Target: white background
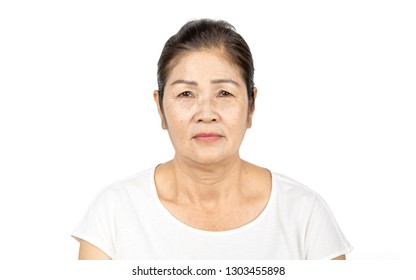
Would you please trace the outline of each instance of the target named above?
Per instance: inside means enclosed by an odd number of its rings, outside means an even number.
[[[409,224],[415,224],[410,215],[414,204],[411,190],[416,187],[415,178],[415,76],[415,9],[406,1],[92,1],[1,1],[0,8],[0,170],[1,259],[43,261],[64,264],[77,258],[78,243],[69,236],[96,193],[108,184],[170,159],[174,154],[167,133],[161,129],[152,94],[156,86],[156,64],[165,41],[190,19],[206,17],[230,21],[251,47],[255,63],[255,81],[258,91],[253,127],[247,134],[240,153],[244,159],[291,177],[317,191],[328,203],[354,250],[347,258],[351,260],[395,260],[411,257]]]

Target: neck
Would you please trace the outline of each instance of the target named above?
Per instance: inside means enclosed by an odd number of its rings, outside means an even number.
[[[203,165],[185,161],[176,157],[170,162],[173,175],[173,187],[178,199],[184,200],[189,203],[200,204],[217,204],[235,194],[241,192],[242,184],[242,176],[244,168],[244,162],[237,155],[234,159],[229,159],[225,162],[208,165]]]

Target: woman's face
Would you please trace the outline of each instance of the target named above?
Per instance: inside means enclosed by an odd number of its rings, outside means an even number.
[[[205,51],[189,52],[180,57],[172,69],[167,79],[164,92],[163,105],[164,113],[159,109],[162,119],[162,127],[167,130],[176,152],[175,158],[179,157],[200,164],[206,164],[219,163],[239,156],[238,151],[246,131],[251,125],[253,111],[248,112],[248,102],[247,89],[238,67],[230,63],[217,50],[207,50]],[[155,92],[155,100],[159,107],[157,92]]]

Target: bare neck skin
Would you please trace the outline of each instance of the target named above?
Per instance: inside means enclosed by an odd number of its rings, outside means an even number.
[[[158,193],[161,200],[173,202],[186,205],[192,205],[197,208],[209,210],[218,208],[218,206],[226,203],[239,201],[248,196],[252,196],[253,191],[249,176],[256,172],[256,168],[252,165],[242,160],[237,156],[230,158],[223,162],[210,165],[200,165],[188,159],[184,159],[175,156],[174,159],[158,167],[156,174],[156,183],[158,187]],[[258,176],[251,176],[255,178]]]
[[[258,217],[267,205],[271,190],[271,176],[269,171],[241,160],[237,154],[223,162],[218,162],[211,165],[207,164],[199,165],[186,159],[184,160],[176,156],[173,160],[158,166],[155,173],[155,181],[159,198],[164,207],[176,218],[189,226],[199,229],[211,231],[223,231],[237,228],[249,223]]]

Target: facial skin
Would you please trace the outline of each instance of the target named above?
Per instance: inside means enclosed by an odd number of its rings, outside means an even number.
[[[169,135],[175,149],[175,159],[195,164],[204,165],[216,164],[239,158],[238,151],[246,131],[250,127],[254,109],[248,112],[248,102],[247,89],[238,67],[232,64],[217,50],[204,50],[206,51],[189,52],[180,57],[172,69],[166,83],[163,102],[163,113],[158,103],[157,90],[154,94],[155,101],[158,105],[159,113],[162,119],[162,127],[168,130]],[[253,92],[256,96],[256,88]]]

